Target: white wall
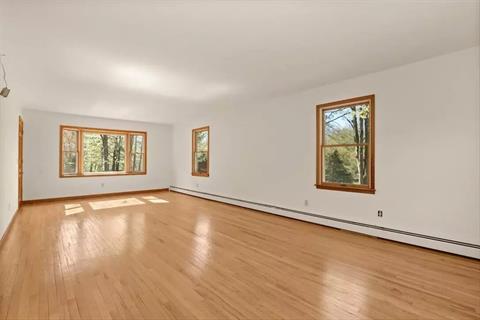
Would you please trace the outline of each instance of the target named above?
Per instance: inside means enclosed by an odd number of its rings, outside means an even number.
[[[20,110],[14,102],[15,91],[13,90],[8,98],[0,97],[0,238],[2,237],[15,212],[18,207],[18,118],[20,114]]]
[[[30,110],[24,110],[24,199],[28,200],[103,193],[167,188],[171,182],[172,164],[172,129],[171,125],[166,125],[88,117]],[[59,178],[59,128],[60,124],[111,129],[138,130],[147,131],[148,150],[147,155],[147,175],[97,177]]]
[[[479,48],[477,47],[329,85],[266,102],[238,105],[229,108],[224,112],[174,126],[174,185],[180,187],[316,213],[323,215],[480,245],[479,172],[480,157],[479,100]],[[376,194],[372,195],[315,189],[315,105],[322,103],[368,94],[376,94]],[[211,169],[209,178],[191,176],[191,128],[209,125],[211,134]],[[381,232],[384,237],[453,252],[480,257],[479,250]],[[379,235],[375,230],[336,224],[334,225],[354,230]],[[327,221],[293,215],[297,218],[333,225]],[[384,218],[377,218],[377,209],[383,209]],[[304,199],[309,199],[309,207],[304,206]]]

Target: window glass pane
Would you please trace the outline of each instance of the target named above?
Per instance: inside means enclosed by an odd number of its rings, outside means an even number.
[[[84,173],[120,172],[125,171],[125,148],[126,144],[125,135],[117,134],[109,134],[89,132],[85,132],[83,135],[83,167]]]
[[[200,152],[204,152],[208,150],[208,131],[206,130],[202,131],[197,131],[195,135],[196,145],[196,151]]]
[[[63,129],[63,135],[62,139],[63,143],[63,151],[77,151],[77,136],[78,132],[74,130]]]
[[[130,135],[130,139],[131,151],[133,153],[144,153],[144,136],[142,135]]]
[[[63,155],[63,174],[66,175],[72,175],[77,173],[77,153],[75,152],[64,152]]]
[[[353,147],[327,147],[323,148],[323,182],[332,183],[363,185],[368,185],[368,146],[361,146]]]
[[[145,171],[144,166],[144,155],[140,153],[133,153],[131,156],[131,160],[132,172],[143,172]]]
[[[351,144],[368,143],[370,131],[369,125],[370,111],[369,105],[365,103],[333,109],[325,110],[323,114],[324,128],[325,138],[324,142],[326,145],[339,144]]]
[[[208,159],[207,152],[196,152],[195,155],[195,172],[198,173],[208,173]]]

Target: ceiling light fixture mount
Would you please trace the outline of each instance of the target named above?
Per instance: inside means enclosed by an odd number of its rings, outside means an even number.
[[[0,54],[0,63],[2,68],[3,74],[3,78],[5,85],[6,86],[2,88],[0,92],[0,96],[2,96],[5,98],[9,95],[10,91],[9,87],[8,89],[8,84],[6,78],[6,73],[5,66],[4,66],[2,58],[6,56],[5,54]]]

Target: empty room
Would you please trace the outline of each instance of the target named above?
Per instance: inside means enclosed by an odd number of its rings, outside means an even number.
[[[427,319],[480,319],[480,0],[245,0],[84,0],[0,0],[0,319]]]

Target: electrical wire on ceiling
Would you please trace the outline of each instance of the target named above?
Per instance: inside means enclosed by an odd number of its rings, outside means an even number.
[[[0,92],[0,96],[2,96],[6,98],[9,94],[10,92],[10,88],[9,90],[8,85],[6,77],[6,71],[5,67],[3,63],[3,57],[5,57],[5,54],[0,54],[0,64],[2,68],[3,74],[3,80],[5,84],[5,87],[2,88]]]

